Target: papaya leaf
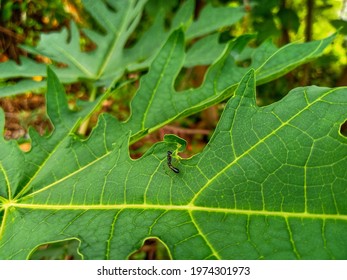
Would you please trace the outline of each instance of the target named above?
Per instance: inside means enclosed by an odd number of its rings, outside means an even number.
[[[87,140],[77,139],[70,131],[70,115],[56,75],[49,75],[49,94],[56,97],[48,100],[49,114],[55,129],[46,142],[53,141],[61,128],[66,135],[59,145],[43,147],[43,139],[32,142],[39,158],[43,154],[51,155],[32,172],[23,172],[36,155],[21,152],[13,141],[0,140],[0,259],[28,259],[36,247],[45,243],[76,239],[80,242],[79,252],[86,259],[125,259],[149,237],[157,237],[166,245],[172,258],[177,259],[347,259],[347,218],[346,191],[347,139],[340,134],[340,126],[347,118],[347,88],[320,88],[314,86],[294,89],[280,101],[265,107],[257,107],[255,100],[255,70],[249,70],[238,85],[235,95],[229,100],[211,140],[202,152],[189,159],[180,158],[179,153],[186,143],[171,134],[148,150],[140,159],[132,160],[127,152],[131,133],[124,133],[116,142],[111,139],[114,133],[104,133],[120,128],[110,115],[101,115],[98,124]],[[0,124],[4,125],[4,115],[0,114]],[[174,173],[169,164],[179,171]]]
[[[47,138],[41,136],[32,128],[29,132],[31,140],[31,148],[30,152],[26,154],[26,163],[21,172],[28,175],[24,175],[21,182],[18,186],[23,186],[29,183],[33,174],[40,171],[43,165],[47,162],[49,158],[54,157],[54,151],[61,145],[66,145],[66,141],[70,141],[70,136],[74,134],[83,120],[89,117],[92,112],[99,106],[102,99],[102,95],[93,102],[78,103],[78,107],[75,111],[71,111],[68,107],[66,95],[63,87],[52,70],[48,67],[47,72],[48,79],[47,104],[47,113],[55,132]],[[20,191],[26,191],[21,189],[12,189],[13,193],[17,193]]]
[[[186,1],[179,9],[173,18],[172,25],[169,30],[165,30],[165,15],[169,12],[163,8],[168,4],[158,5],[158,1],[138,0],[99,1],[83,0],[83,5],[102,31],[84,28],[79,30],[75,23],[71,22],[70,29],[64,28],[60,31],[41,35],[40,41],[36,47],[22,46],[27,52],[47,57],[56,64],[65,66],[61,67],[52,66],[62,83],[70,83],[80,81],[86,81],[96,86],[108,87],[115,83],[123,74],[126,69],[132,71],[147,68],[170,34],[172,30],[182,27],[189,30],[189,40],[214,32],[223,27],[232,25],[241,19],[245,13],[242,7],[213,7],[208,4],[197,21],[192,20],[195,5],[193,0]],[[15,78],[25,78],[29,79],[35,76],[45,77],[46,66],[24,57],[20,57],[21,62],[20,66],[11,60],[0,64],[0,78],[6,79]],[[138,26],[146,4],[152,8],[158,6],[153,23],[144,33],[136,43],[129,47],[127,43]],[[27,81],[14,85],[10,84],[0,89],[2,97],[12,95],[31,90],[42,89],[44,84],[26,80]],[[210,40],[208,45],[216,50],[206,56],[205,63],[213,63],[224,45],[215,40]],[[82,51],[80,44],[80,30],[96,45],[95,51]],[[209,15],[216,17],[215,24],[211,27]],[[194,57],[190,58],[190,64],[196,64],[200,61],[192,61]]]
[[[121,128],[115,137],[119,138],[124,132],[130,130],[132,134],[130,142],[136,142],[145,134],[153,131],[178,118],[187,116],[196,113],[233,95],[234,91],[242,77],[249,69],[254,68],[257,76],[257,83],[261,84],[284,74],[301,64],[307,62],[323,52],[326,47],[331,43],[335,34],[323,40],[300,44],[291,44],[279,49],[267,41],[259,48],[255,49],[251,55],[251,62],[249,66],[245,67],[238,66],[236,62],[247,44],[255,36],[251,35],[243,35],[230,42],[225,48],[218,60],[209,67],[202,85],[198,88],[177,92],[173,85],[178,74],[185,62],[184,33],[179,29],[174,31],[153,61],[147,75],[143,76],[140,81],[140,86],[131,104],[132,114],[128,120],[120,124]],[[297,52],[304,53],[302,57],[298,56]]]

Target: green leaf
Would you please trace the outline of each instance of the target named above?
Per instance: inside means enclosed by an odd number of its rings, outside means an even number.
[[[255,72],[251,69],[238,85],[235,96],[229,100],[213,136],[203,152],[189,159],[180,158],[177,154],[186,144],[174,136],[166,136],[164,142],[156,143],[141,159],[133,160],[128,155],[129,134],[124,133],[119,139],[111,139],[120,125],[111,116],[101,115],[97,126],[87,140],[79,140],[71,132],[72,121],[58,80],[55,75],[49,74],[48,111],[55,129],[49,138],[37,138],[33,145],[34,154],[21,152],[14,142],[0,139],[0,255],[1,259],[28,259],[35,248],[41,244],[65,240],[77,239],[81,243],[79,250],[85,259],[125,259],[149,237],[156,237],[166,244],[171,257],[175,259],[347,259],[347,222],[346,189],[347,139],[340,134],[340,126],[347,118],[347,88],[330,88],[308,87],[295,89],[279,102],[260,108],[255,103]],[[172,151],[172,165],[180,170],[178,174],[169,169],[167,154],[168,150]],[[22,172],[30,164],[38,166],[37,170]],[[4,125],[4,115],[0,114],[0,124]],[[45,160],[32,163],[35,158],[45,158]]]
[[[257,83],[261,84],[284,74],[291,70],[300,64],[309,61],[321,54],[326,47],[333,41],[334,35],[323,40],[300,44],[291,44],[279,49],[268,41],[258,48],[251,51],[250,57],[251,63],[246,67],[238,66],[238,62],[244,50],[246,45],[254,36],[250,35],[241,36],[230,42],[225,48],[219,59],[209,67],[203,83],[199,88],[177,92],[173,86],[175,80],[185,61],[184,34],[181,30],[176,30],[172,34],[153,61],[147,75],[141,78],[140,86],[131,104],[132,114],[126,122],[120,124],[122,128],[118,132],[116,138],[118,138],[126,131],[132,131],[131,143],[136,142],[145,134],[153,131],[178,118],[196,113],[233,95],[234,91],[243,75],[251,68],[255,68],[257,76]],[[297,55],[297,52],[304,53],[302,57]],[[169,108],[167,111],[162,108]]]
[[[42,81],[38,82],[33,80],[22,80],[14,84],[9,84],[5,86],[0,86],[0,97],[7,97],[28,92],[32,92],[38,90],[44,89],[46,86],[46,81]]]
[[[187,33],[187,38],[192,38],[207,34],[223,26],[226,26],[234,24],[240,20],[245,14],[244,7],[214,7],[209,2],[201,12],[196,22],[192,23],[192,25],[188,28]]]
[[[186,67],[192,67],[196,65],[208,65],[213,63],[213,60],[221,54],[225,48],[225,44],[221,44],[217,41],[219,41],[219,34],[212,34],[201,39],[196,43],[188,50],[184,65]]]
[[[93,102],[83,103],[78,103],[79,107],[77,111],[70,111],[68,107],[67,101],[63,87],[52,70],[49,67],[47,71],[48,80],[47,103],[47,114],[54,128],[54,132],[51,136],[42,138],[35,130],[31,129],[30,131],[30,135],[32,147],[30,151],[25,154],[25,161],[21,167],[21,171],[24,175],[20,184],[11,184],[11,186],[17,186],[11,191],[12,194],[25,193],[29,187],[34,177],[41,172],[43,166],[48,164],[53,158],[53,163],[55,159],[54,151],[60,147],[68,144],[71,136],[74,134],[84,119],[88,118],[91,113],[99,106],[102,99],[100,97]],[[54,181],[54,176],[52,178]]]

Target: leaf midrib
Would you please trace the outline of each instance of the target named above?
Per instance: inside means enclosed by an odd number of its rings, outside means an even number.
[[[34,204],[15,202],[9,202],[4,204],[5,209],[12,207],[16,208],[38,210],[55,210],[53,211],[62,210],[102,210],[142,210],[140,211],[149,210],[178,211],[183,211],[191,213],[198,212],[209,212],[239,215],[256,216],[272,216],[286,218],[313,219],[328,220],[338,220],[347,221],[347,215],[335,214],[314,213],[300,212],[268,211],[270,210],[255,210],[235,209],[215,207],[188,205],[174,205],[146,204],[105,204],[73,205],[69,204],[63,205]]]
[[[135,2],[135,7],[133,7],[133,3],[132,3],[128,5],[127,12],[126,12],[122,19],[120,26],[121,26],[120,30],[119,30],[112,34],[114,34],[115,35],[106,54],[104,56],[105,58],[99,68],[96,76],[96,80],[100,79],[103,75],[105,71],[111,60],[113,53],[117,50],[118,42],[120,41],[121,35],[122,34],[126,34],[125,29],[128,25],[129,21],[127,15],[131,15],[130,18],[133,19],[137,17],[141,14],[142,10],[140,9],[136,9],[136,5],[140,5],[141,6],[142,5],[138,3],[136,4]],[[132,15],[131,10],[135,11],[135,16]],[[113,30],[113,28],[112,24],[108,27]],[[136,12],[140,12],[137,15]],[[140,10],[141,11],[136,11],[136,10]]]
[[[52,47],[57,50],[58,53],[62,53],[71,63],[71,64],[75,65],[77,69],[78,69],[88,77],[93,77],[94,75],[81,63],[72,55],[70,55],[70,53],[63,48],[62,48],[58,45],[56,44],[53,46]]]

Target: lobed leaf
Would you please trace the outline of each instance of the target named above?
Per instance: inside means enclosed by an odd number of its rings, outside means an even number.
[[[334,35],[323,40],[300,44],[292,44],[277,50],[273,45],[267,42],[251,54],[251,64],[247,67],[237,66],[236,60],[241,56],[246,45],[255,36],[251,35],[243,35],[230,42],[225,48],[218,60],[209,67],[203,83],[199,88],[185,90],[178,93],[174,88],[174,82],[185,61],[184,40],[184,33],[180,30],[176,30],[171,35],[152,63],[148,73],[141,79],[139,88],[131,104],[132,114],[126,122],[120,124],[122,128],[116,137],[120,137],[123,132],[131,130],[132,134],[131,143],[135,142],[145,134],[165,125],[175,119],[193,114],[232,96],[242,76],[250,69],[254,67],[257,75],[257,83],[261,84],[281,75],[292,69],[300,63],[306,62],[322,52],[334,40]],[[295,56],[296,51],[306,50],[304,57]],[[162,108],[169,108],[167,111]],[[285,62],[283,57],[287,57]]]
[[[33,146],[39,156],[45,153],[50,155],[35,172],[17,173],[34,157],[29,153],[21,153],[13,142],[0,141],[0,207],[2,220],[0,230],[0,259],[22,259],[29,258],[34,249],[41,244],[62,240],[76,239],[80,241],[80,253],[87,259],[125,259],[149,237],[157,237],[165,243],[172,258],[177,259],[345,259],[347,255],[347,217],[346,196],[347,176],[345,169],[347,158],[347,139],[340,134],[340,125],[346,120],[347,88],[334,89],[314,87],[297,88],[280,101],[265,107],[257,107],[255,101],[255,71],[250,69],[238,85],[235,95],[229,100],[214,134],[203,152],[189,159],[182,159],[176,154],[184,148],[184,141],[168,135],[164,141],[156,144],[139,160],[131,160],[128,154],[129,134],[124,134],[116,141],[111,137],[120,126],[109,115],[102,115],[91,136],[86,140],[80,140],[66,130],[67,135],[56,146],[44,148],[42,143],[50,143],[64,126],[71,127],[57,77],[49,75],[49,95],[55,95],[48,102],[52,104],[50,116],[57,129],[45,142],[36,141]],[[172,151],[172,165],[179,169],[179,173],[172,172],[168,166],[167,151]],[[3,114],[0,119],[3,126]]]
[[[139,89],[133,100],[131,117],[123,124],[106,114],[100,116],[98,124],[88,139],[82,141],[74,133],[81,122],[91,114],[103,99],[83,104],[75,112],[69,111],[63,88],[54,72],[48,69],[47,113],[55,129],[49,137],[41,137],[31,129],[32,150],[27,153],[21,152],[15,142],[0,139],[0,259],[28,259],[35,248],[41,244],[63,240],[77,239],[80,243],[80,253],[87,259],[124,259],[140,246],[147,237],[157,237],[165,243],[174,259],[294,259],[343,259],[347,256],[345,235],[346,219],[346,138],[340,134],[340,126],[346,119],[346,88],[332,89],[313,87],[294,89],[282,100],[269,106],[260,108],[255,105],[255,74],[259,83],[266,82],[321,54],[334,37],[303,44],[292,44],[278,50],[268,41],[255,50],[245,47],[253,35],[243,35],[225,45],[221,55],[210,67],[203,83],[199,88],[176,92],[173,85],[177,75],[183,66],[192,66],[196,63],[207,63],[222,50],[213,33],[196,44],[216,47],[202,60],[198,60],[200,48],[194,46],[185,53],[185,33],[180,28],[171,34],[154,59],[147,74],[141,80]],[[177,153],[185,149],[185,141],[173,135],[166,136],[163,142],[157,143],[140,160],[130,160],[127,146],[147,133],[177,118],[194,113],[233,95],[236,88],[236,94],[229,101],[214,135],[202,153],[190,159],[181,159]],[[115,6],[110,10],[90,5],[89,8],[99,22],[120,11],[112,20],[101,25],[107,32],[103,35],[87,31],[89,37],[97,41],[111,32],[123,19],[121,10],[130,6]],[[174,25],[189,21],[192,1],[187,1],[174,20]],[[111,71],[95,80],[106,81],[119,73],[110,66]],[[159,31],[163,17],[159,18],[149,32]],[[108,68],[106,61],[117,55],[111,51],[107,59],[100,62],[104,70]],[[77,55],[77,41],[71,40],[71,54]],[[148,36],[143,38],[144,54],[149,52]],[[250,61],[249,67],[241,67],[243,60]],[[0,114],[0,125],[4,126],[4,115]],[[128,58],[141,53],[129,51]],[[130,34],[132,25],[128,25],[125,30]],[[173,172],[168,163],[180,171]],[[129,1],[127,5],[143,3]],[[141,7],[132,14],[135,18]],[[167,151],[173,151],[169,160]],[[65,78],[75,78],[73,73]],[[203,16],[198,21],[206,22]]]
[[[70,29],[63,28],[60,32],[54,32],[47,34],[41,34],[40,43],[35,47],[23,46],[21,47],[30,53],[47,57],[53,62],[64,67],[51,66],[63,83],[70,83],[80,81],[88,81],[96,86],[110,86],[121,77],[126,70],[131,71],[148,68],[153,58],[167,39],[171,31],[180,27],[188,28],[190,40],[216,31],[220,28],[233,24],[240,20],[245,13],[241,8],[219,7],[208,5],[196,23],[192,19],[194,8],[194,0],[186,1],[175,14],[172,24],[168,31],[164,29],[167,1],[159,5],[157,0],[139,0],[97,1],[83,0],[83,5],[97,23],[101,30],[84,29],[80,30],[96,45],[95,50],[87,52],[81,50],[80,41],[80,32],[75,23],[71,22]],[[12,61],[0,63],[0,78],[30,78],[36,76],[45,77],[46,66],[24,57],[20,57],[21,64],[17,65]],[[152,9],[146,9],[151,11],[155,8],[159,11],[154,14],[155,18],[153,23],[133,46],[128,47],[127,43],[139,23],[146,4]],[[1,96],[7,96],[17,94],[20,90],[25,91],[41,89],[43,84],[27,81],[19,86],[9,84],[1,89]],[[215,48],[215,52],[206,62],[210,63],[219,55],[216,51],[220,50],[217,40],[209,43]],[[207,28],[210,13],[216,18],[220,15],[219,20],[216,20],[214,25]],[[192,56],[190,64],[199,63],[199,61],[192,61]]]

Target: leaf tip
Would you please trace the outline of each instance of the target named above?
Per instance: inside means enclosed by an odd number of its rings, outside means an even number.
[[[251,105],[255,105],[255,88],[256,84],[255,77],[255,70],[252,68],[244,75],[237,88],[235,94],[235,96],[246,97],[242,99],[242,101],[247,103],[251,103]]]

